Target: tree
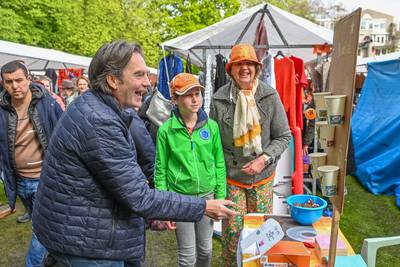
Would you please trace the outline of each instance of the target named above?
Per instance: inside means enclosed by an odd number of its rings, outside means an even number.
[[[310,20],[314,21],[314,18],[311,13],[310,10],[311,9],[309,0],[269,0],[268,3],[287,11],[291,13]],[[262,0],[242,0],[241,3],[241,9],[244,9],[266,2]]]
[[[168,39],[206,27],[215,23],[234,14],[236,14],[240,6],[238,1],[226,0],[180,0],[176,1],[172,0],[157,1],[156,11],[159,11],[164,20],[166,28],[166,31],[162,39]]]

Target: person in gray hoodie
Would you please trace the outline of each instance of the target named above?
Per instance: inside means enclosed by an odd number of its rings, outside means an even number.
[[[278,94],[276,90],[258,79],[261,65],[257,58],[253,46],[245,44],[239,44],[232,48],[230,59],[226,66],[226,70],[233,80],[219,89],[212,97],[209,116],[219,124],[227,171],[227,198],[237,204],[233,209],[237,210],[241,215],[231,219],[224,220],[222,226],[222,237],[223,257],[225,261],[225,266],[236,266],[236,250],[244,215],[251,212],[264,213],[272,213],[273,183],[277,162],[281,155],[288,146],[291,136],[286,115]]]

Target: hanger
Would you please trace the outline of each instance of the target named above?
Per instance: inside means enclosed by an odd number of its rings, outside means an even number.
[[[281,57],[285,57],[282,51],[280,50],[278,50],[278,51],[274,58],[276,58],[280,56]]]

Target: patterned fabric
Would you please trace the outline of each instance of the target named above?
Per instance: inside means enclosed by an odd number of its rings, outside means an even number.
[[[259,122],[260,116],[255,100],[254,95],[257,89],[258,85],[258,79],[256,79],[252,85],[252,88],[247,90],[239,90],[237,97],[236,105],[234,115],[233,135],[234,141],[234,145],[237,147],[243,147],[243,155],[246,157],[250,155],[255,152],[258,155],[262,153],[261,135],[261,127]]]
[[[222,225],[222,246],[223,250],[222,255],[225,260],[225,267],[237,266],[236,263],[236,251],[241,229],[243,228],[243,216],[248,213],[272,213],[273,201],[273,179],[271,181],[263,185],[249,189],[245,189],[232,185],[227,184],[227,199],[237,203],[237,206],[233,206],[230,208],[238,212],[242,215],[236,216],[228,220],[223,220]]]

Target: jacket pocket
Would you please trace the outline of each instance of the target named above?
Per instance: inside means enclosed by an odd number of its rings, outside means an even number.
[[[182,166],[180,166],[179,171],[174,180],[174,185],[176,186],[180,177],[182,174]]]

